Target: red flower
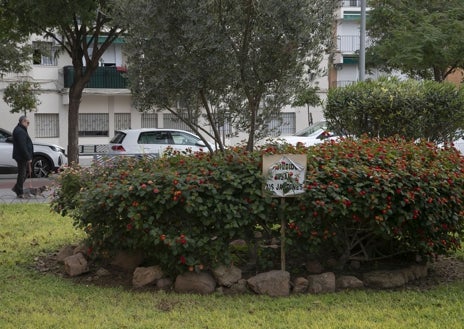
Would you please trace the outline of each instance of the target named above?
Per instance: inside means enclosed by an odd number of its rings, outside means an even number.
[[[182,254],[180,257],[180,262],[181,264],[185,264],[186,262],[186,260],[184,256]]]

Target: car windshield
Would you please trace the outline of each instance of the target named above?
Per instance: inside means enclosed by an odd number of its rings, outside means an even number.
[[[295,133],[295,136],[306,137],[314,133],[319,130],[325,130],[327,127],[327,125],[325,121],[320,121]]]

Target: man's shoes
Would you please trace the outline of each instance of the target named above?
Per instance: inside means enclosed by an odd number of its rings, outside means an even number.
[[[20,193],[17,191],[16,186],[15,186],[11,189],[19,198]]]
[[[28,194],[19,194],[18,193],[17,198],[22,199],[30,199],[30,195]]]

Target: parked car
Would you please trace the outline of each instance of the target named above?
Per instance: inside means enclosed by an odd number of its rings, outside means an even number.
[[[174,129],[143,128],[141,129],[133,129],[117,131],[115,135],[110,141],[109,154],[126,154],[130,155],[151,154],[156,154],[160,155],[169,147],[175,150],[182,151],[189,149],[193,151],[207,151],[207,146],[199,137],[187,131]]]
[[[39,142],[33,142],[34,148],[34,152],[32,164],[32,177],[45,177],[54,172],[67,163],[67,159],[64,148],[54,144]],[[2,128],[0,128],[0,174],[13,174],[17,173],[17,166],[16,162],[12,157],[12,151],[13,147],[12,142],[12,133]]]
[[[273,143],[287,143],[295,146],[298,144],[302,144],[307,147],[321,143],[327,140],[335,140],[340,137],[336,134],[327,130],[327,125],[325,121],[321,121],[313,124],[299,131],[292,135],[282,136],[266,140],[266,144]]]

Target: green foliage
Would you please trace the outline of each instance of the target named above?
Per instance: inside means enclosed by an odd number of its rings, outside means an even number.
[[[387,0],[370,0],[368,4],[371,9],[368,16],[367,25],[369,36],[374,41],[373,46],[368,48],[366,57],[368,66],[388,70],[399,70],[413,78],[430,79],[437,81],[442,81],[457,68],[464,68],[462,36],[464,32],[464,3],[460,0],[434,0],[430,1],[414,0],[409,1]]]
[[[35,110],[40,103],[37,96],[39,85],[38,83],[32,83],[28,81],[19,82],[11,83],[5,88],[4,92],[3,99],[11,108],[10,113],[23,113],[26,115],[27,112],[31,112]]]
[[[142,250],[169,272],[176,273],[190,269],[230,263],[229,243],[235,239],[252,241],[256,230],[262,230],[264,240],[279,238],[280,215],[288,222],[286,241],[288,256],[328,255],[339,258],[343,262],[351,258],[369,260],[401,253],[434,254],[445,254],[459,247],[460,236],[463,232],[464,162],[454,148],[439,149],[431,143],[414,143],[393,139],[379,141],[364,138],[356,141],[346,140],[339,143],[327,143],[309,149],[286,146],[280,150],[270,147],[251,153],[238,149],[228,150],[225,155],[200,153],[190,154],[175,154],[158,160],[123,158],[109,166],[95,166],[81,170],[67,169],[61,175],[52,207],[55,211],[73,216],[76,225],[87,232],[90,244],[97,250]],[[281,204],[278,199],[263,195],[262,155],[280,152],[308,153],[308,168],[305,186],[306,192]],[[261,259],[261,264],[267,268],[272,260]]]
[[[453,84],[430,81],[420,81],[410,80],[402,81],[392,78],[384,78],[374,81],[365,81],[342,88],[331,89],[328,94],[324,116],[330,123],[332,129],[343,132],[348,135],[359,136],[365,134],[372,137],[385,137],[399,135],[407,139],[414,139],[423,138],[433,141],[440,142],[454,139],[457,132],[464,127],[464,90],[456,88]]]
[[[198,115],[202,110],[207,112],[206,118],[213,129],[221,122],[221,117],[227,117],[230,125],[249,134],[248,149],[253,149],[254,138],[265,136],[266,123],[284,107],[302,84],[306,86],[308,82],[303,80],[309,69],[315,73],[321,73],[319,66],[325,52],[332,42],[333,13],[338,0],[289,1],[272,0],[264,1],[209,1],[193,2],[188,0],[176,1],[163,0],[149,2],[141,0],[129,2],[121,9],[123,20],[128,26],[128,56],[131,67],[129,73],[136,106],[142,110],[154,108],[167,109],[179,116],[177,105],[180,100],[185,106],[181,109],[189,113],[188,121],[200,136],[208,132],[196,125]],[[216,130],[214,137],[221,146],[221,138]]]

